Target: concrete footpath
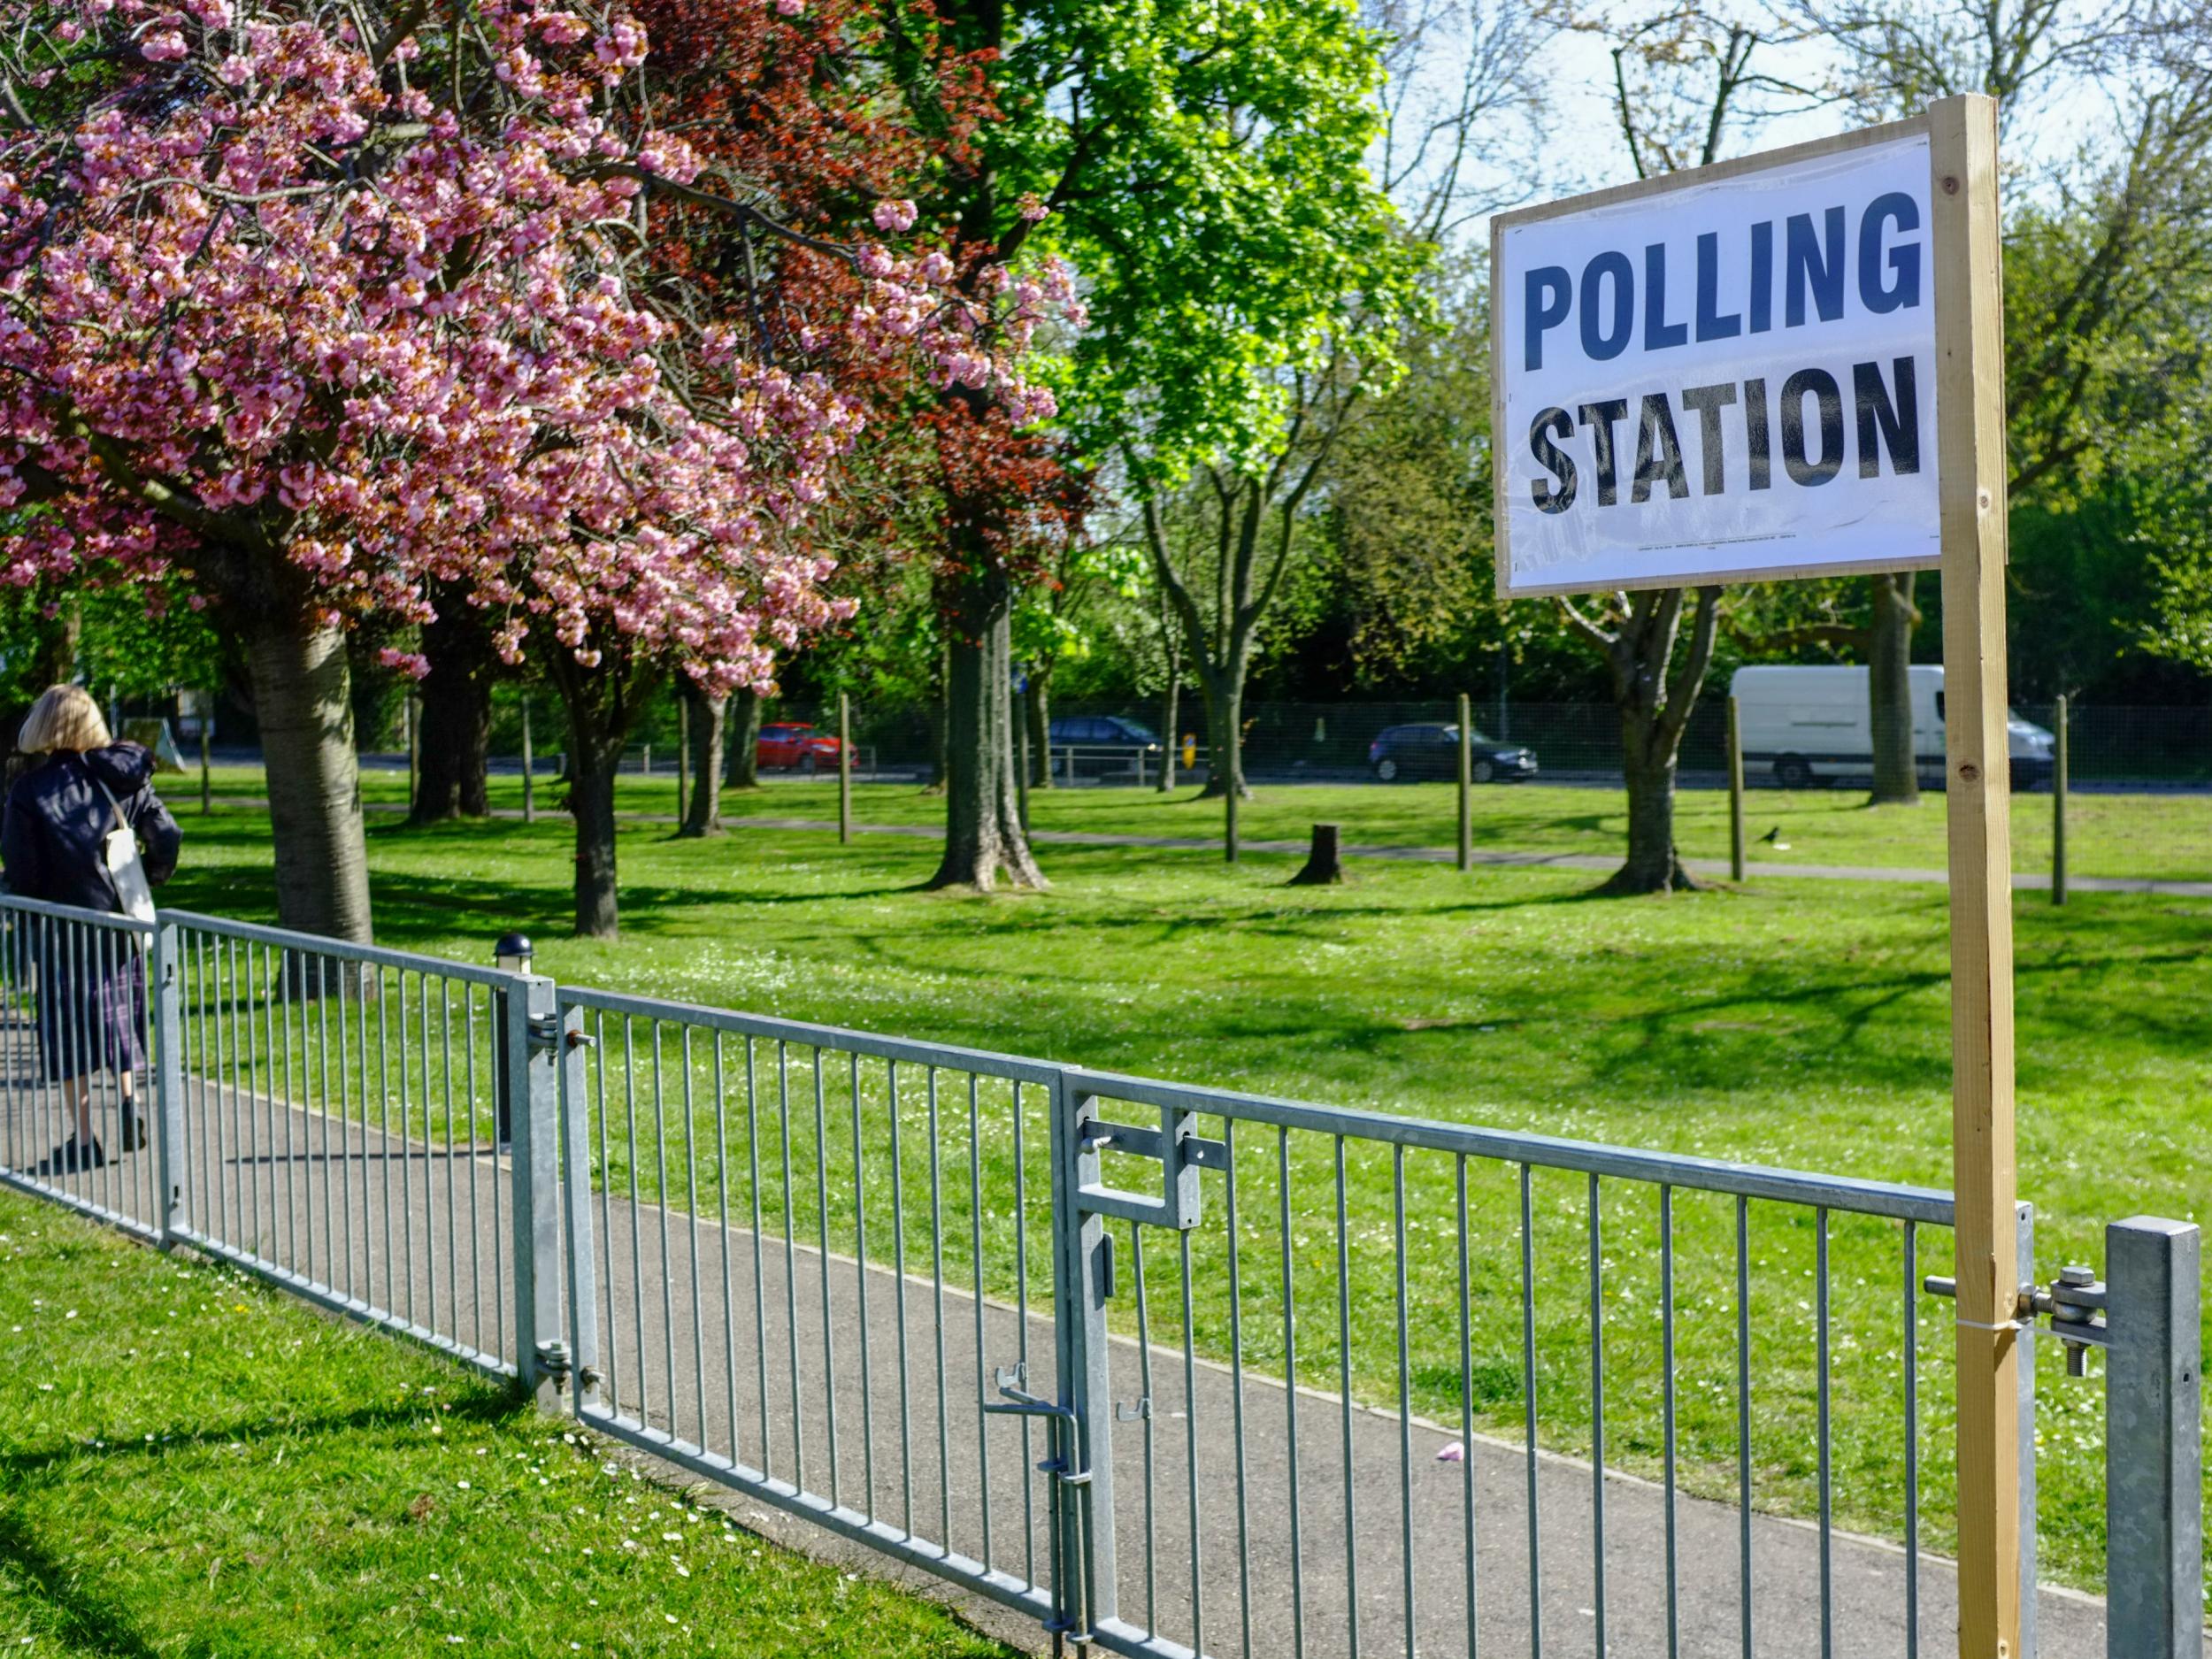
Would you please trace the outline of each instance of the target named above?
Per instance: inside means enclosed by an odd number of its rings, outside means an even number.
[[[1215,1655],[1463,1654],[1474,1632],[1488,1654],[1585,1655],[1667,1655],[1668,1558],[1665,1494],[1649,1481],[1607,1479],[1600,1559],[1595,1484],[1588,1463],[1478,1439],[1464,1463],[1438,1461],[1456,1429],[1343,1402],[1333,1394],[1118,1339],[1111,1355],[1119,1616]],[[600,1191],[592,1199],[604,1401],[643,1424],[867,1511],[895,1528],[1033,1582],[1048,1577],[1042,1428],[982,1411],[994,1370],[1025,1360],[1033,1392],[1054,1394],[1052,1322],[936,1279],[926,1256],[862,1266],[807,1245]],[[468,1346],[497,1352],[506,1325],[507,1163],[487,1147],[438,1148],[212,1085],[192,1095],[196,1139],[187,1181],[199,1226],[255,1256],[328,1283]],[[1729,1504],[1685,1498],[1674,1509],[1680,1655],[1741,1655],[1741,1514]],[[1755,1514],[1749,1519],[1753,1655],[1787,1659],[1822,1650],[1822,1538],[1803,1522]],[[1837,1533],[1829,1545],[1831,1652],[1846,1659],[1907,1654],[1907,1557],[1894,1544]],[[2044,1655],[2101,1653],[2103,1609],[2091,1598],[2050,1590],[2038,1599]],[[1955,1568],[1924,1555],[1918,1571],[1918,1651],[1939,1655],[1954,1647]],[[783,1541],[880,1573],[886,1560],[737,1494],[733,1509]],[[17,1088],[0,1127],[0,1158],[16,1169],[44,1131]],[[145,1154],[65,1185],[88,1195],[145,1194]],[[1148,1271],[1156,1310],[1177,1294],[1173,1237],[1151,1233]],[[979,1623],[1034,1646],[1035,1627],[983,1605]],[[1471,1576],[1465,1525],[1471,1475],[1475,1539]],[[1532,1480],[1540,1571],[1530,1561]]]

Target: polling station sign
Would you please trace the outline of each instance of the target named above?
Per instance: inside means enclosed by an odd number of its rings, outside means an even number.
[[[1493,353],[1499,591],[1516,595],[1936,566],[1939,562],[1934,221],[1930,146],[1925,123],[1916,120],[1502,215],[1493,224]]]

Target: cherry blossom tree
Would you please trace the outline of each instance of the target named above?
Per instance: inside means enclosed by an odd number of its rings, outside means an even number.
[[[769,195],[715,166],[667,125],[643,78],[649,35],[629,12],[511,0],[453,9],[283,0],[4,0],[0,74],[11,129],[0,142],[0,506],[19,508],[0,546],[0,580],[180,579],[244,637],[268,762],[280,915],[288,926],[365,939],[369,910],[342,637],[365,614],[429,622],[433,588],[484,610],[503,659],[536,651],[565,693],[608,661],[674,665],[710,695],[768,683],[774,655],[833,618],[829,563],[800,534],[867,411],[840,378],[855,364],[895,358],[937,386],[980,381],[1017,408],[1049,407],[1007,367],[1055,296],[1035,288],[959,294],[941,252],[900,257],[873,238],[838,244],[786,225]],[[579,930],[614,930],[610,726],[578,758]],[[764,333],[764,246],[828,273],[780,335]],[[797,0],[775,0],[780,23],[804,18]]]

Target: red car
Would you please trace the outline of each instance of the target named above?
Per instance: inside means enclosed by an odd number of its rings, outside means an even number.
[[[779,723],[762,726],[757,744],[757,765],[763,769],[776,768],[811,772],[817,770],[833,770],[839,762],[840,741],[833,735],[818,733],[811,726],[799,723]]]

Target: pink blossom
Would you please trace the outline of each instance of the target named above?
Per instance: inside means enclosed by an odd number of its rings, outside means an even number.
[[[864,290],[845,315],[814,314],[792,330],[801,363],[762,361],[752,330],[663,304],[650,248],[607,227],[656,210],[634,177],[603,176],[611,161],[681,182],[699,171],[696,153],[608,90],[642,63],[648,42],[634,21],[487,0],[468,74],[501,81],[500,96],[451,109],[434,77],[401,76],[293,0],[0,0],[15,34],[73,33],[109,70],[41,103],[37,130],[0,130],[0,508],[40,503],[0,522],[0,580],[17,587],[116,572],[148,580],[202,564],[211,534],[251,545],[274,518],[288,524],[278,557],[303,581],[319,619],[427,620],[434,584],[493,615],[501,657],[564,649],[590,666],[611,639],[676,662],[705,687],[768,684],[775,657],[850,610],[826,594],[833,563],[799,549],[809,513],[831,496],[867,406],[838,375],[899,366],[988,387],[1020,420],[1047,417],[1050,394],[1024,382],[1014,357],[1042,316],[1074,310],[1072,273],[1055,264],[966,295],[943,250],[905,262],[875,243],[853,249]],[[197,515],[170,517],[108,471],[81,432],[157,476]],[[377,138],[374,188],[355,188],[326,159]],[[879,232],[911,230],[914,202],[877,204]],[[388,647],[379,660],[419,676],[419,656]]]
[[[432,670],[426,657],[419,653],[403,651],[394,648],[387,647],[380,649],[377,659],[382,665],[400,672],[418,681],[426,679]]]

